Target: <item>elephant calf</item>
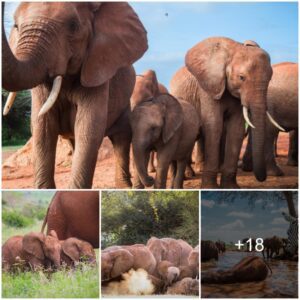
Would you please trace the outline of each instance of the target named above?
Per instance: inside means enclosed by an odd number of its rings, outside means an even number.
[[[65,240],[60,241],[61,247],[61,263],[66,265],[69,266],[74,266],[76,262],[82,261],[94,264],[96,263],[96,255],[92,245],[89,243],[85,241],[75,238],[72,237]]]
[[[170,262],[165,260],[158,262],[156,269],[157,267],[157,271],[160,277],[164,282],[164,288],[166,288],[171,285],[172,285],[172,283],[177,281],[180,274],[180,270]]]
[[[48,236],[41,233],[31,232],[23,236],[15,236],[11,237],[3,244],[2,249],[2,269],[5,271],[12,271],[19,266],[23,269],[28,269],[35,270],[39,268],[49,267],[53,264],[57,269],[60,265],[60,259],[61,245],[54,230],[51,230]]]
[[[169,165],[173,162],[176,167],[173,175],[172,188],[183,188],[184,173],[187,162],[193,149],[194,144],[199,131],[200,123],[199,117],[193,106],[189,103],[185,101],[179,101],[169,94],[163,94],[140,103],[134,108],[131,118],[133,155],[138,176],[140,180],[136,180],[135,188],[149,187],[154,184],[154,188],[166,188],[166,184]],[[157,151],[157,169],[155,181],[147,172],[147,166],[151,149]]]

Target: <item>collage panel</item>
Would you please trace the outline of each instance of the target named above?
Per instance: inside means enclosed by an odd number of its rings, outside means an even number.
[[[99,192],[81,191],[2,191],[2,298],[99,298]]]
[[[102,298],[108,297],[157,296],[180,297],[188,296],[195,298],[199,298],[199,193],[195,191],[103,191],[101,201],[101,294]]]
[[[298,191],[292,191],[215,191],[201,192],[201,298],[298,298]]]

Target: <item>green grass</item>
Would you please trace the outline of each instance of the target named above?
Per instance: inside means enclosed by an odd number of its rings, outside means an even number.
[[[2,146],[2,150],[3,152],[8,151],[14,151],[19,149],[25,145],[26,144],[22,141],[20,144],[16,145],[14,145]]]
[[[82,264],[81,268],[78,268],[74,270],[63,270],[47,275],[41,271],[39,272],[21,272],[17,274],[2,273],[2,297],[5,298],[99,298],[99,279],[98,268]]]

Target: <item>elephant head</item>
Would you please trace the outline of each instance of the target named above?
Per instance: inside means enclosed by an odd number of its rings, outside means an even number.
[[[60,266],[60,258],[61,246],[58,239],[55,231],[51,230],[48,236],[43,235],[45,234],[32,232],[28,234],[24,235],[22,242],[22,248],[26,256],[26,258],[33,269],[37,266],[47,266],[49,262],[57,268]]]
[[[119,68],[131,65],[144,54],[147,49],[147,41],[146,32],[138,17],[128,3],[122,2],[39,2],[22,2],[17,9],[15,15],[15,23],[10,34],[10,47],[6,38],[2,21],[2,61],[3,87],[10,91],[17,91],[32,88],[43,83],[54,88],[40,113],[46,113],[55,102],[60,90],[64,77],[72,77],[80,82],[83,87],[96,87],[102,85],[115,75]],[[2,5],[2,19],[4,14],[4,4]]]
[[[180,104],[172,95],[164,94],[149,100],[142,102],[136,106],[132,113],[131,120],[131,125],[133,132],[132,144],[133,148],[133,153],[137,171],[142,182],[146,186],[152,186],[154,182],[153,178],[148,175],[147,170],[148,156],[154,145],[160,142],[164,144],[168,143],[170,139],[174,136],[176,132],[181,126],[183,122],[183,112]]]
[[[254,41],[247,41],[243,44],[239,43],[227,38],[217,38],[209,38],[199,43],[189,50],[185,58],[186,65],[188,69],[196,78],[200,86],[212,101],[217,101],[221,99],[226,90],[235,97],[240,99],[245,119],[249,126],[253,127],[252,135],[253,159],[254,173],[257,180],[262,181],[266,180],[266,169],[264,156],[265,122],[267,111],[267,89],[272,76],[272,69],[268,53],[262,49]],[[250,111],[251,117],[251,122],[247,112]]]
[[[147,246],[152,253],[156,260],[157,264],[166,259],[168,251],[168,248],[166,242],[162,241],[162,240],[155,237],[151,237],[147,242],[146,246]]]
[[[71,262],[86,261],[90,263],[95,263],[96,261],[96,257],[95,252],[91,244],[85,241],[75,238],[68,238],[61,243],[61,251],[73,261]]]
[[[107,251],[105,250],[101,252],[101,276],[102,280],[108,280],[114,278],[115,278],[128,271],[133,267],[134,262],[134,258],[132,254],[128,251],[124,249],[116,249],[114,250],[109,250]]]

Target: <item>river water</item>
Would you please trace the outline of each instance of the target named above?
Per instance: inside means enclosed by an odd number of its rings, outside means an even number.
[[[267,277],[265,281],[259,282],[242,283],[230,284],[201,284],[201,291],[202,298],[270,298],[298,298],[298,263],[293,261],[286,261],[273,259],[268,261],[273,273]],[[223,270],[230,268],[240,261],[243,258],[252,254],[245,252],[228,251],[223,254],[219,255],[219,261],[217,262],[213,261],[201,263],[201,272]]]

